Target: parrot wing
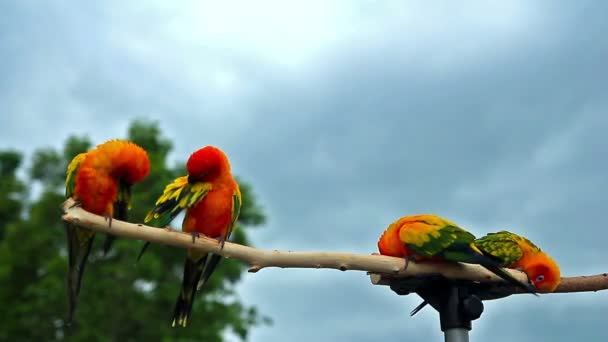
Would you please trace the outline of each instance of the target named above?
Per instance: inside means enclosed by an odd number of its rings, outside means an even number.
[[[188,176],[183,176],[175,179],[173,182],[166,186],[163,193],[156,202],[155,206],[147,215],[144,220],[146,223],[154,220],[155,225],[159,227],[165,227],[180,213],[184,210],[193,206],[203,199],[206,194],[213,188],[211,183],[198,182],[191,185],[188,181]]]
[[[232,212],[231,221],[229,226],[224,236],[221,241],[221,247],[223,247],[224,242],[229,238],[234,227],[239,217],[242,203],[242,198],[240,190],[238,186],[237,186],[232,197]]]
[[[232,216],[232,220],[230,225],[227,230],[227,232],[221,243],[222,248],[223,246],[223,241],[227,240],[231,234],[234,226],[235,226],[239,216],[242,202],[241,194],[239,188],[237,187],[233,196]],[[210,276],[214,271],[217,265],[222,258],[220,255],[212,254],[207,258],[210,259],[206,261],[203,268],[201,279],[198,286],[199,289],[206,283]]]
[[[88,256],[90,252],[95,235],[93,231],[75,226],[69,223],[65,223],[68,251],[68,294],[69,304],[67,321],[68,325],[72,323],[82,279]],[[66,169],[65,195],[67,199],[73,196],[74,192],[76,175],[81,164],[87,156],[87,151],[77,155],[71,160]]]
[[[476,239],[474,235],[448,221],[433,219],[426,219],[422,218],[412,222],[408,225],[408,229],[401,229],[399,233],[400,238],[409,250],[413,251],[415,254],[426,257],[441,257],[446,258],[451,256],[458,260],[457,256],[446,255],[446,253],[460,253],[460,246],[467,246]]]
[[[66,172],[66,179],[65,186],[66,184],[65,195],[67,199],[72,196],[74,191],[75,183],[75,177],[78,171],[80,165],[87,155],[87,151],[79,154],[74,157],[68,165]]]
[[[185,209],[192,207],[202,200],[207,193],[212,189],[212,183],[199,182],[192,184],[188,182],[188,176],[183,176],[177,178],[171,183],[166,186],[162,194],[156,202],[154,208],[145,216],[144,223],[152,222],[152,225],[158,227],[167,227],[171,221]],[[151,242],[146,242],[142,248],[136,260],[139,261]]]
[[[515,239],[513,234],[507,231],[502,231],[494,233],[490,233],[483,237],[475,240],[474,244],[481,250],[484,255],[493,257],[499,261],[501,266],[504,267],[509,265],[519,260],[523,255],[523,251]]]

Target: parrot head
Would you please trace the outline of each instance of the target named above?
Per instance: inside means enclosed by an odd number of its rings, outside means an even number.
[[[560,283],[561,277],[559,266],[555,262],[554,260],[544,253],[540,253],[534,257],[533,261],[526,266],[525,272],[536,288],[542,293],[549,293],[554,291]]]
[[[112,176],[123,181],[128,184],[132,185],[146,178],[150,170],[150,162],[147,152],[140,146],[130,141],[118,139],[112,139],[97,146],[95,153],[98,160],[103,160],[110,172]]]
[[[396,257],[404,257],[408,254],[404,243],[400,239],[399,234],[400,226],[397,221],[389,226],[383,233],[378,241],[378,248],[381,255],[384,255]]]
[[[207,146],[194,152],[189,158],[186,166],[189,177],[191,181],[210,181],[214,179],[230,169],[228,160],[225,154],[219,149],[213,146]]]

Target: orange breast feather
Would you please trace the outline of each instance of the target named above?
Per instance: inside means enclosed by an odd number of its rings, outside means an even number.
[[[400,239],[399,235],[400,225],[395,222],[388,227],[381,236],[378,242],[378,246],[380,254],[389,256],[400,257],[404,257],[408,255],[408,253],[404,243]]]
[[[233,213],[232,209],[233,201],[233,197],[235,190],[233,186],[210,191],[199,203],[188,210],[184,219],[182,229],[186,232],[196,231],[212,238],[216,238],[224,235],[232,221]]]
[[[94,155],[89,155],[80,167],[76,176],[74,195],[75,199],[81,201],[83,209],[98,215],[102,215],[113,216],[113,203],[117,197],[118,187],[117,183],[108,173],[101,171],[94,167],[94,163],[90,159]]]

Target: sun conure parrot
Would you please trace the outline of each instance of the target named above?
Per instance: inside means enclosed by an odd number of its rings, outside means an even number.
[[[519,270],[525,273],[538,291],[542,293],[548,293],[553,292],[560,282],[561,278],[559,267],[555,261],[548,255],[526,238],[516,234],[506,231],[501,231],[494,233],[490,233],[474,241],[474,245],[485,255],[493,259],[498,262],[500,267]],[[423,302],[411,312],[411,316],[415,314],[425,306],[427,302]]]
[[[156,227],[166,227],[182,210],[187,209],[182,224],[182,231],[192,234],[193,241],[200,234],[219,240],[222,249],[237,221],[241,206],[241,195],[239,187],[232,175],[230,165],[227,156],[219,149],[212,146],[207,146],[194,152],[189,158],[186,165],[187,175],[177,178],[171,183],[166,186],[163,193],[156,202],[156,206],[146,215],[145,222],[153,221]],[[182,286],[174,308],[172,326],[179,325],[185,327],[190,317],[193,303],[197,289],[207,281],[221,259],[221,256],[194,249],[188,249],[184,266]]]
[[[480,265],[487,269],[506,281],[522,288],[534,294],[535,290],[531,285],[522,283],[500,268],[498,262],[492,258],[485,255],[474,245],[475,236],[454,223],[435,215],[427,214],[407,216],[401,218],[389,225],[378,241],[378,247],[381,254],[390,256],[406,258],[406,263],[410,260],[423,261],[441,261],[460,262]]]
[[[86,211],[107,217],[111,226],[111,218],[126,220],[132,185],[144,179],[149,172],[150,164],[146,151],[134,143],[123,140],[110,140],[85,153],[76,155],[69,164],[66,171],[66,198],[72,198]],[[71,325],[86,263],[95,235],[94,231],[66,223],[66,228],[69,264],[68,269],[68,286],[69,308],[67,322]],[[109,250],[113,238],[109,234],[104,244],[104,254]]]
[[[526,238],[508,231],[500,231],[495,233],[490,233],[478,239],[474,242],[481,252],[496,259],[502,267],[521,270],[525,273],[536,288],[542,293],[549,293],[554,291],[561,281],[560,269],[557,263],[548,255]]]

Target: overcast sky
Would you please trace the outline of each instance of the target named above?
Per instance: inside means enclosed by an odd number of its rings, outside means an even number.
[[[0,148],[12,147],[28,151],[48,145],[59,147],[70,133],[88,133],[95,143],[124,136],[131,120],[142,117],[160,121],[164,134],[174,142],[173,160],[184,159],[195,149],[211,143],[228,152],[235,173],[250,183],[269,218],[265,228],[250,231],[254,246],[269,249],[349,251],[368,254],[376,251],[376,241],[385,227],[400,216],[432,212],[455,221],[477,235],[505,228],[529,237],[557,260],[564,276],[608,272],[607,228],[606,224],[608,100],[608,2],[581,1],[436,2],[414,1],[307,1],[297,4],[278,1],[225,1],[139,2],[107,1],[102,3],[17,1],[0,3]],[[249,341],[441,341],[438,315],[428,308],[411,319],[407,313],[420,301],[415,295],[399,297],[385,287],[373,287],[364,272],[268,269],[246,276],[238,287],[241,299],[274,319],[273,326],[253,329]],[[608,341],[608,296],[608,292],[543,296],[522,295],[487,303],[482,319],[474,322],[471,341]]]

